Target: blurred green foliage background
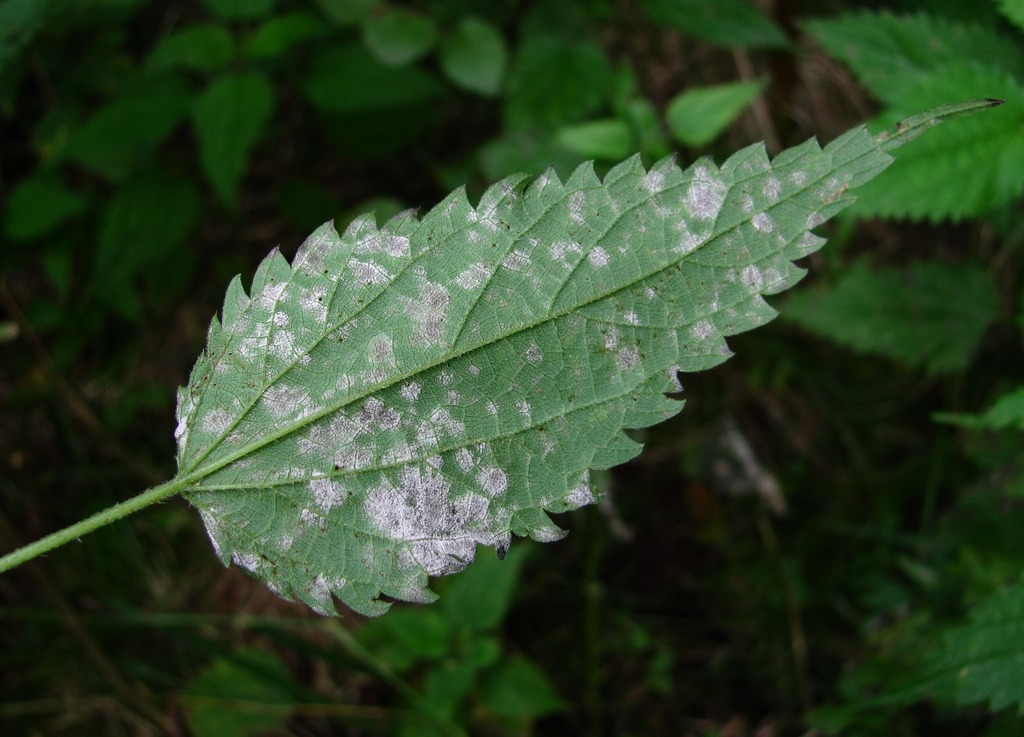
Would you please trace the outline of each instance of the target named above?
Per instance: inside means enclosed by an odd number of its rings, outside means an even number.
[[[814,135],[824,141],[863,121],[879,129],[927,107],[979,97],[1006,98],[999,109],[937,129],[898,152],[898,159],[827,232],[833,243],[810,259],[808,284],[776,303],[783,317],[767,328],[730,341],[738,357],[714,371],[684,378],[689,407],[671,423],[642,433],[646,454],[605,476],[606,501],[558,520],[572,535],[542,549],[521,541],[501,563],[487,550],[464,574],[435,582],[442,601],[431,607],[397,606],[381,620],[319,618],[217,563],[193,513],[178,499],[0,577],[0,721],[5,735],[711,735],[1019,736],[1024,708],[1024,481],[1020,443],[1024,422],[1021,285],[1024,267],[1024,1],[834,0],[421,0],[0,0],[0,546],[10,550],[173,475],[173,389],[185,380],[230,277],[251,271],[274,244],[288,256],[319,223],[374,210],[380,221],[407,207],[426,209],[463,183],[472,197],[501,176],[597,161],[599,171],[639,150],[648,165],[665,155],[718,157],[762,139],[772,153]]]

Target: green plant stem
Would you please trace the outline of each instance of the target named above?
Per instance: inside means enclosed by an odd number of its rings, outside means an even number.
[[[886,131],[878,135],[876,139],[882,149],[887,151],[900,146],[912,140],[929,128],[940,123],[1003,104],[1006,100],[987,98],[967,102],[943,106],[931,110],[902,120],[895,124],[894,129]]]
[[[152,488],[136,496],[105,509],[87,518],[0,557],[0,573],[9,570],[111,523],[181,492],[186,487],[186,480],[178,478]]]

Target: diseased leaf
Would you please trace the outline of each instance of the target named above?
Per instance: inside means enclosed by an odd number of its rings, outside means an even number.
[[[791,264],[824,242],[808,232],[849,203],[848,192],[888,166],[887,137],[873,138],[859,127],[822,149],[812,140],[769,161],[761,144],[744,148],[719,168],[706,158],[683,170],[668,159],[645,171],[637,156],[617,165],[601,179],[585,164],[563,182],[551,171],[532,181],[516,175],[490,188],[474,208],[460,189],[419,219],[405,212],[378,229],[372,216],[359,217],[340,234],[328,223],[310,236],[290,263],[275,251],[258,268],[248,295],[236,277],[187,386],[179,391],[178,480],[201,515],[220,559],[246,568],[284,597],[300,599],[319,612],[333,612],[332,594],[357,611],[378,615],[390,606],[377,597],[432,601],[427,576],[456,572],[472,561],[478,543],[506,552],[514,534],[548,542],[565,534],[546,516],[595,501],[588,471],[621,464],[642,449],[623,430],[649,426],[679,412],[677,372],[707,369],[730,356],[723,337],[759,326],[775,315],[761,297],[790,287],[803,273]]]
[[[935,374],[963,370],[971,358],[984,330],[995,316],[999,305],[998,291],[985,269],[970,264],[953,266],[936,261],[924,261],[902,270],[892,268],[872,270],[863,262],[852,264],[829,289],[801,292],[790,297],[786,306],[786,318],[817,334],[859,351],[883,356]]]
[[[204,172],[218,194],[225,203],[234,204],[238,184],[247,166],[250,151],[260,136],[273,110],[273,91],[267,79],[260,72],[246,72],[223,77],[214,82],[197,100],[193,112],[193,124],[199,144],[200,159]]]

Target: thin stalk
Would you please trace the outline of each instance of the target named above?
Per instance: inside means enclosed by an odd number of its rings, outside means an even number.
[[[0,557],[0,573],[7,571],[109,524],[181,492],[187,484],[186,479],[175,479],[154,487],[136,496],[105,509],[87,518]]]
[[[876,139],[882,149],[887,151],[902,145],[915,138],[929,128],[945,121],[972,114],[976,112],[1003,104],[1006,100],[987,98],[961,103],[943,106],[905,119],[896,123],[894,129],[886,131],[878,135]]]

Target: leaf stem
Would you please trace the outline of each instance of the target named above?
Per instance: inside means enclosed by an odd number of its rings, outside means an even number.
[[[902,145],[912,140],[929,128],[940,123],[1003,104],[1006,100],[1000,99],[985,98],[961,103],[942,106],[920,114],[909,117],[896,123],[893,129],[885,131],[877,136],[876,140],[882,149],[887,151]]]
[[[107,508],[87,518],[0,557],[0,573],[14,568],[47,552],[77,539],[100,528],[181,492],[187,486],[183,479],[177,478],[154,487],[136,496]]]

